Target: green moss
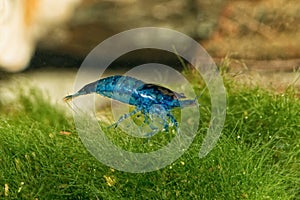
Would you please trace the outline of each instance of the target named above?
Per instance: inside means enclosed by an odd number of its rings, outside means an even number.
[[[202,159],[198,158],[202,137],[206,132],[205,128],[200,126],[198,135],[190,147],[181,158],[165,168],[149,173],[132,174],[114,170],[98,162],[83,146],[76,132],[72,118],[66,117],[63,111],[49,104],[47,98],[37,90],[33,89],[26,95],[20,95],[16,103],[10,105],[11,113],[0,115],[0,198],[15,199],[119,199],[296,199],[300,198],[300,162],[300,136],[299,131],[300,117],[300,101],[293,96],[292,89],[283,94],[276,94],[258,88],[236,87],[232,81],[226,81],[228,107],[226,121],[222,136],[217,145],[209,155]],[[200,107],[202,115],[201,121],[202,125],[209,122],[209,109],[205,107]],[[110,136],[128,147],[128,140],[121,137],[117,129]],[[203,99],[206,103],[209,100],[205,93]],[[1,105],[1,111],[6,110],[7,106]],[[61,134],[61,131],[70,132],[70,135]],[[4,191],[7,186],[9,191]],[[142,145],[142,142],[135,145]]]

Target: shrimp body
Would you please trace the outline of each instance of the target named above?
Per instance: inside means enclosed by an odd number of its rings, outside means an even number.
[[[175,92],[165,87],[159,85],[146,83],[133,77],[127,76],[116,75],[101,79],[86,85],[75,94],[66,96],[64,99],[66,101],[70,100],[75,97],[92,93],[96,93],[101,95],[136,107],[132,112],[125,114],[119,118],[119,120],[111,126],[117,127],[123,120],[139,112],[144,113],[144,122],[150,126],[153,131],[146,135],[152,135],[158,131],[158,128],[152,125],[149,121],[149,116],[151,120],[155,116],[163,120],[163,124],[165,131],[168,131],[169,125],[169,121],[174,124],[178,132],[178,123],[174,116],[172,115],[171,110],[174,108],[181,108],[189,106],[196,105],[197,99],[189,100],[180,100],[185,98],[184,94]]]

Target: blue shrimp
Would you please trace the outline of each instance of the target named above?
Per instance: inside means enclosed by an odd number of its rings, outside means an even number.
[[[110,126],[115,128],[124,120],[139,112],[141,112],[144,116],[144,123],[148,125],[153,131],[146,136],[150,136],[159,131],[158,128],[153,125],[149,122],[149,117],[151,121],[155,117],[162,118],[164,131],[168,131],[170,121],[176,128],[177,132],[179,132],[178,122],[171,113],[172,108],[184,108],[184,107],[196,105],[197,101],[197,98],[190,100],[180,100],[187,97],[182,93],[177,93],[165,87],[158,85],[146,83],[133,77],[127,76],[115,75],[113,76],[107,77],[88,84],[81,88],[77,93],[64,97],[64,101],[68,101],[76,97],[92,93],[96,93],[101,95],[136,107],[134,110],[120,117],[117,122],[116,122]]]

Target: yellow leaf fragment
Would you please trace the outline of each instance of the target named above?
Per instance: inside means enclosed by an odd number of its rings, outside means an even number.
[[[112,186],[116,183],[116,181],[114,177],[112,177],[104,175],[103,177],[105,178],[107,185],[111,187]]]
[[[4,188],[5,190],[4,195],[7,196],[9,195],[9,187],[7,183],[6,183]]]

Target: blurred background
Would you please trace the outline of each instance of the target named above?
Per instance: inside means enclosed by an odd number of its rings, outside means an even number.
[[[7,0],[0,0],[0,54],[5,58],[0,59],[0,65],[2,69],[0,77],[1,86],[13,84],[17,80],[24,79],[41,88],[47,90],[57,98],[61,98],[64,94],[72,92],[72,86],[77,70],[85,57],[94,47],[104,40],[113,35],[129,29],[148,26],[169,28],[182,32],[195,39],[204,47],[218,64],[225,59],[230,62],[229,72],[241,74],[255,74],[254,79],[264,85],[267,81],[279,88],[291,82],[294,76],[294,71],[300,68],[300,4],[298,0],[190,0],[183,1],[175,0],[154,0],[150,1],[132,0],[86,0],[82,1],[76,0],[59,1],[43,0],[28,0],[23,3]],[[114,65],[112,70],[122,70],[142,61],[147,61],[147,57],[153,56],[156,52],[152,53],[129,56]],[[17,74],[6,73],[7,71],[18,72]],[[168,61],[172,64],[172,58]]]

